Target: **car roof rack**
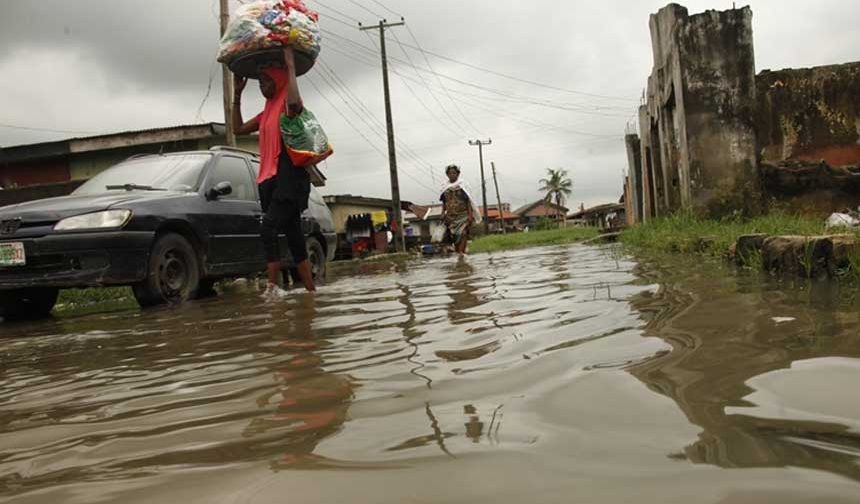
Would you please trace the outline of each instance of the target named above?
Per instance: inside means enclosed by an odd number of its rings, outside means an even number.
[[[259,157],[259,154],[255,152],[235,147],[218,145],[210,148],[209,151],[225,151],[242,153],[250,155],[255,157]]]

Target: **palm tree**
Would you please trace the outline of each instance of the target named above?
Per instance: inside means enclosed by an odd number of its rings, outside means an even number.
[[[567,197],[572,194],[573,183],[572,179],[568,177],[568,171],[560,168],[556,170],[549,168],[547,170],[547,177],[539,181],[541,185],[540,191],[546,193],[545,202],[556,205],[556,218],[561,221],[561,208],[566,203]]]

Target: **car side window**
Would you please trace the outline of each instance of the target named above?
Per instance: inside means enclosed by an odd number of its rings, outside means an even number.
[[[222,200],[239,200],[256,201],[256,195],[254,189],[254,182],[248,169],[247,162],[242,158],[231,156],[223,156],[218,161],[215,167],[210,174],[208,181],[208,187],[212,187],[217,184],[223,182],[229,182],[232,187],[232,194],[221,197]]]

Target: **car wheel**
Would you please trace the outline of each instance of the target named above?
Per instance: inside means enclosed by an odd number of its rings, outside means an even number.
[[[32,320],[48,317],[58,298],[59,288],[26,288],[4,291],[0,291],[0,317],[9,321]]]
[[[314,282],[317,283],[321,282],[325,279],[326,269],[326,256],[323,248],[319,241],[312,237],[306,239],[306,244],[308,255],[308,260],[310,261],[312,274]]]
[[[141,282],[133,286],[133,292],[138,303],[143,307],[147,307],[165,304],[177,304],[195,298],[200,282],[200,274],[197,256],[191,244],[181,235],[170,233],[159,237],[154,244],[150,254],[146,278]]]

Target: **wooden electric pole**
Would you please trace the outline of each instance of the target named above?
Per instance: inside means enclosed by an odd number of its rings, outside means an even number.
[[[489,234],[489,219],[487,213],[487,206],[486,185],[483,158],[483,146],[492,144],[492,139],[485,140],[487,141],[476,140],[474,141],[470,140],[469,144],[473,146],[478,146],[479,150],[479,155],[481,175],[481,186],[483,202],[484,231],[485,235]]]
[[[228,146],[232,147],[236,147],[236,140],[232,122],[232,94],[233,90],[232,81],[232,74],[226,64],[222,64],[222,71],[223,101],[225,124],[225,141]],[[220,33],[222,38],[226,31],[229,20],[229,13],[228,0],[220,0]]]
[[[502,209],[502,205],[500,197],[499,188],[498,184],[496,171],[494,162],[491,162],[492,171],[493,175],[494,183],[496,194],[500,224],[504,234],[506,234],[506,228],[503,210]]]
[[[369,26],[365,27],[359,24],[359,29],[363,31],[379,29],[383,77],[383,81],[388,144],[390,175],[393,211],[397,228],[396,233],[396,247],[398,251],[406,251],[400,199],[400,193],[397,166],[395,137],[390,95],[388,68],[386,49],[385,28],[406,25],[402,17],[400,22],[394,23],[388,23],[384,19],[380,21],[377,26]]]

